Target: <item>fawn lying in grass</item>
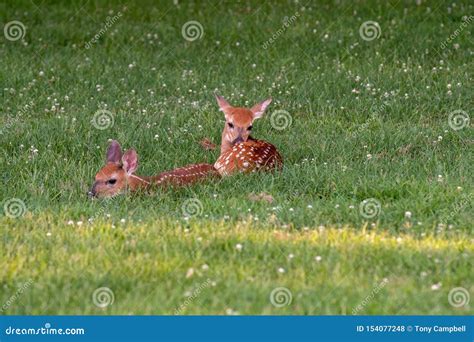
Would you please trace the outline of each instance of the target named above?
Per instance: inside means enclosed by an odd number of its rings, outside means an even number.
[[[152,186],[164,186],[168,185],[175,186],[181,186],[190,185],[211,177],[220,177],[212,164],[194,164],[161,173],[155,176],[147,177],[137,176],[133,173],[137,170],[138,164],[138,159],[136,151],[132,149],[128,150],[123,154],[120,145],[117,141],[113,140],[109,145],[106,156],[106,165],[98,171],[95,177],[95,181],[88,193],[89,197],[111,197],[123,193],[128,190],[133,191],[148,188]]]
[[[244,108],[233,107],[222,97],[216,94],[216,97],[220,110],[224,112],[226,121],[222,135],[221,149],[221,153],[214,166],[221,175],[227,175],[236,171],[247,172],[254,172],[258,170],[266,170],[281,169],[283,162],[282,158],[275,146],[265,141],[253,139],[250,135],[252,129],[252,125],[254,120],[262,117],[271,100],[271,98],[257,104],[250,109]]]

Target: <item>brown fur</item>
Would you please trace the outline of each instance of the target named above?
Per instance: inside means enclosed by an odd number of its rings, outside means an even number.
[[[107,153],[107,157],[108,161],[105,166],[101,168],[95,177],[95,181],[88,193],[90,197],[110,197],[121,194],[127,191],[136,191],[142,189],[147,189],[156,186],[186,186],[214,177],[219,177],[219,174],[211,164],[194,164],[161,173],[155,176],[148,177],[136,176],[134,172],[138,164],[136,153],[132,150],[127,151],[123,156],[118,142],[114,141],[110,144]],[[116,183],[111,183],[114,179]]]
[[[255,140],[250,136],[252,127],[254,120],[262,117],[265,110],[271,102],[271,98],[257,104],[251,108],[232,107],[223,97],[216,95],[216,99],[220,108],[224,113],[226,121],[222,134],[221,149],[221,153],[214,166],[221,175],[227,175],[237,171],[246,172],[253,172],[259,170],[264,170],[281,169],[283,162],[282,158],[274,145],[262,140]]]

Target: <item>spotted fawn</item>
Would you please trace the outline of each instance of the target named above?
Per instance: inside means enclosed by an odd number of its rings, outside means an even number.
[[[256,105],[249,109],[245,108],[233,107],[221,96],[216,95],[216,99],[220,109],[225,114],[225,125],[222,133],[221,152],[214,166],[221,175],[228,175],[238,171],[243,172],[254,172],[258,170],[262,170],[267,171],[282,168],[283,164],[282,158],[275,146],[266,141],[254,139],[250,136],[254,120],[262,117],[266,109],[272,101],[270,98]]]
[[[88,192],[89,197],[110,197],[121,194],[127,191],[136,191],[140,189],[146,189],[155,186],[184,186],[193,184],[206,179],[219,176],[213,165],[209,164],[195,164],[189,165],[169,171],[163,172],[155,176],[148,177],[138,176],[134,174],[138,167],[138,157],[136,151],[131,149],[122,154],[121,146],[117,141],[113,140],[109,146],[106,155],[106,165],[100,169],[91,188]]]

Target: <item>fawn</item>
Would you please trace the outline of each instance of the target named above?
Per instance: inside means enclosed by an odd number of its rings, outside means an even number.
[[[179,186],[190,185],[211,177],[220,177],[212,164],[194,164],[161,173],[155,176],[147,177],[136,176],[134,173],[137,169],[138,165],[138,157],[136,151],[131,149],[122,154],[121,146],[117,141],[113,140],[109,146],[106,155],[106,165],[98,171],[95,177],[95,181],[88,193],[89,197],[111,197],[123,193],[128,190],[133,191],[141,189],[146,189],[154,185],[168,186],[166,185]]]
[[[224,112],[226,122],[222,133],[221,152],[214,166],[221,175],[227,175],[236,171],[247,172],[254,172],[258,170],[264,170],[281,169],[283,162],[282,158],[274,145],[262,140],[256,140],[250,136],[252,125],[254,120],[262,117],[266,109],[272,100],[268,99],[255,105],[249,109],[245,108],[233,107],[221,96],[216,94],[216,99],[221,111]]]

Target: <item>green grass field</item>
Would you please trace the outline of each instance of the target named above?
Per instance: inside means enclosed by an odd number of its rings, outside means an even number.
[[[1,130],[0,249],[0,314],[437,314],[464,315],[474,313],[469,298],[474,291],[473,176],[473,129],[468,119],[473,110],[474,5],[469,1],[366,1],[319,1],[241,2],[195,1],[75,1],[70,4],[54,1],[9,0],[0,4],[2,31],[0,37]],[[220,151],[203,149],[199,142],[206,137],[218,145],[224,120],[212,95],[216,90],[234,105],[249,106],[270,96],[274,99],[264,118],[255,122],[253,136],[275,143],[286,161],[282,173],[239,175],[182,189],[158,189],[150,194],[129,194],[109,200],[88,200],[86,192],[104,161],[109,138],[119,140],[125,148],[135,148],[139,156],[139,175],[150,175],[190,163],[215,161]],[[250,200],[251,193],[272,195],[273,202]],[[185,215],[189,202],[196,203],[196,215]],[[96,123],[99,110],[113,120]],[[189,31],[185,30],[189,21],[199,22]],[[278,121],[282,113],[288,121]]]

